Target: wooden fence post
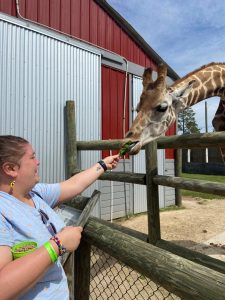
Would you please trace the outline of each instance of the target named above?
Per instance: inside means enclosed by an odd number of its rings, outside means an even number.
[[[67,167],[66,166],[67,171],[67,178],[70,178],[77,168],[77,152],[76,137],[76,133],[75,112],[75,105],[74,101],[69,100],[71,101],[66,101],[66,146],[67,144],[66,151],[66,157],[67,163],[66,161]]]
[[[153,177],[158,174],[157,161],[157,143],[158,142],[154,141],[146,145],[145,147],[146,169],[146,177],[147,199],[148,221],[148,232],[149,242],[155,245],[157,241],[161,238],[160,229],[159,203],[159,200],[158,185],[153,182]]]
[[[70,178],[72,174],[75,170],[77,167],[77,156],[76,135],[75,114],[75,105],[74,101],[69,100],[67,101],[66,102],[66,110],[65,114],[66,118],[66,178]],[[74,253],[72,253],[67,260],[64,265],[64,269],[67,276],[68,283],[70,296],[70,300],[75,300],[74,295],[75,291],[74,290],[74,261],[75,263]]]
[[[75,252],[70,255],[68,259],[64,265],[64,269],[67,275],[70,294],[70,300],[89,300],[90,271],[90,245],[83,241],[82,241],[79,247]],[[75,108],[75,101],[66,101],[66,128],[67,132],[66,136],[67,140],[66,142],[67,166],[67,178],[71,177],[77,168],[77,154],[76,131]]]
[[[75,262],[74,267],[75,273],[74,282],[75,280],[74,287],[75,285],[74,298],[76,300],[89,300],[90,290],[90,267],[91,249],[91,245],[82,239],[82,240],[78,249],[76,250],[75,255]]]

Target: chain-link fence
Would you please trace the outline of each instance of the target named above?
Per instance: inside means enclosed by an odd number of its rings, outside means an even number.
[[[156,300],[176,300],[181,299],[155,283],[150,279],[142,275],[101,250],[97,248],[92,246],[91,257],[90,291],[90,300],[107,300],[105,299],[113,300],[135,300],[133,299],[142,300],[149,300],[147,299]]]

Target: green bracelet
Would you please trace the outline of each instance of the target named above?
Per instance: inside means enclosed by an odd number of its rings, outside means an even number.
[[[49,240],[48,242],[47,242],[43,245],[46,249],[48,252],[51,259],[52,263],[55,263],[57,261],[58,257],[55,250],[51,244]]]

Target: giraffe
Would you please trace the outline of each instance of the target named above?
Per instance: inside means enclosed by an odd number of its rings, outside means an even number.
[[[144,145],[162,135],[176,119],[177,114],[186,108],[195,104],[205,99],[215,96],[219,96],[221,99],[216,113],[212,123],[216,131],[220,131],[225,130],[225,63],[210,63],[199,68],[174,82],[171,86],[167,87],[166,82],[167,68],[163,65],[158,65],[158,77],[154,82],[152,79],[152,69],[146,69],[143,74],[143,90],[137,108],[137,115],[125,137],[125,140],[130,140],[134,142],[133,147],[129,150],[131,155],[137,154]],[[222,156],[225,158],[225,149],[221,149]]]

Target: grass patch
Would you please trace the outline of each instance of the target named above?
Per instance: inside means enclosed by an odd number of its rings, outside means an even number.
[[[182,206],[180,207],[179,207],[175,205],[172,205],[164,208],[160,208],[160,212],[171,211],[183,209],[184,209],[186,208]]]
[[[224,176],[216,175],[195,174],[183,173],[182,172],[181,177],[191,179],[203,180],[215,182],[220,182],[224,184],[225,182],[225,178]],[[205,193],[192,191],[181,189],[182,196],[187,196],[195,198],[214,199],[224,199],[225,197],[217,195]]]

